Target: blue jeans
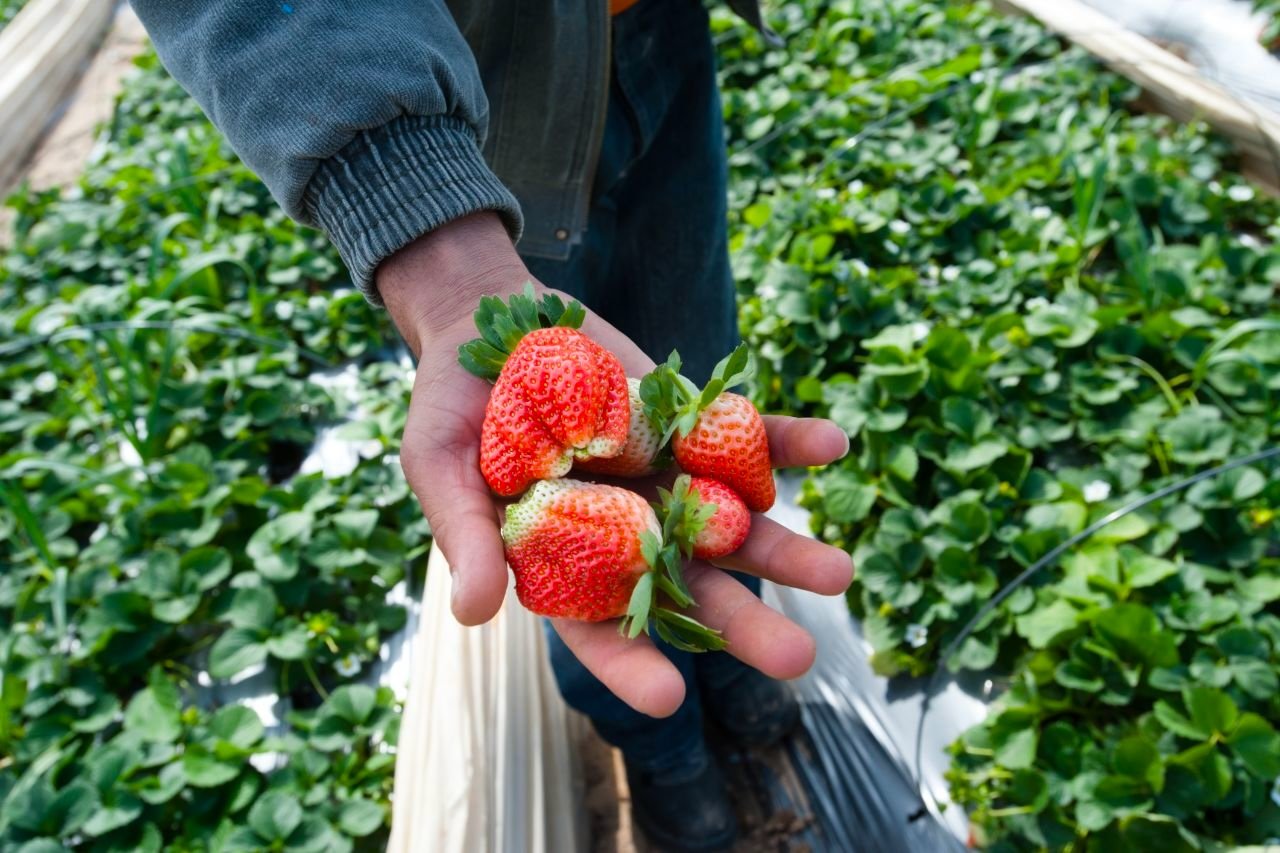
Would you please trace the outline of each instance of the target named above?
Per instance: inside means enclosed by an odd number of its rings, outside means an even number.
[[[565,262],[525,256],[526,265],[540,281],[574,295],[630,337],[657,362],[679,348],[689,378],[703,383],[716,363],[737,343],[736,307],[727,246],[727,166],[713,48],[706,14],[698,0],[643,0],[613,19],[611,98],[586,235]],[[685,678],[687,699],[673,717],[657,720],[628,708],[583,667],[548,625],[551,664],[567,704],[588,716],[602,737],[622,750],[630,763],[648,770],[673,765],[698,748],[702,718],[697,685],[727,681],[744,666],[725,653],[691,655],[657,643]],[[740,577],[754,592],[760,591],[758,579]]]

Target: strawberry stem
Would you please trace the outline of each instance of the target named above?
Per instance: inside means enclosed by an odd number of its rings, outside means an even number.
[[[526,282],[522,293],[511,295],[506,302],[496,296],[484,296],[473,316],[480,337],[460,345],[458,352],[459,363],[471,373],[492,382],[496,380],[509,355],[524,336],[535,329],[559,326],[578,328],[585,318],[585,308],[574,299],[567,305],[556,295],[546,292],[538,300],[531,282]]]
[[[662,446],[666,445],[677,431],[686,436],[693,428],[701,412],[726,390],[750,379],[754,374],[754,367],[747,344],[741,344],[718,363],[706,385],[701,388],[680,373],[682,364],[678,351],[673,351],[666,362],[657,366],[641,380],[640,395],[645,407],[645,413],[662,434]]]
[[[657,604],[658,592],[665,594],[677,608],[686,609],[696,604],[683,576],[682,557],[691,553],[693,538],[704,524],[696,491],[690,497],[688,476],[679,478],[672,492],[661,490],[663,497],[657,511],[664,527],[661,539],[648,530],[640,535],[641,552],[651,569],[640,577],[629,601],[628,609],[619,626],[620,635],[633,639],[652,630],[662,639],[677,648],[687,651],[708,651],[724,649],[725,642],[719,632],[705,626],[690,617]]]

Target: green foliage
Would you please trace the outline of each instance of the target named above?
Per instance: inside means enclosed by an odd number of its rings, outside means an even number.
[[[768,410],[830,416],[852,437],[848,459],[810,477],[803,496],[821,536],[853,553],[858,572],[848,598],[884,674],[928,672],[963,625],[1013,577],[1069,537],[1131,500],[1192,472],[1280,442],[1280,248],[1280,206],[1234,175],[1230,151],[1202,129],[1136,110],[1134,88],[1025,20],[994,15],[985,4],[891,0],[788,5],[786,54],[766,52],[756,37],[721,27],[736,220],[732,234],[744,337],[758,354],[757,400]],[[957,745],[953,793],[995,849],[1201,847],[1203,838],[1255,843],[1275,835],[1280,809],[1271,799],[1280,665],[1280,481],[1274,465],[1239,469],[1114,523],[1002,603],[958,650],[953,667],[992,671],[1008,689],[996,711]]]
[[[334,252],[319,235],[291,223],[150,55],[122,96],[101,153],[70,193],[18,194],[17,239],[0,272],[0,565],[0,842],[0,847],[111,849],[343,849],[384,839],[399,709],[387,692],[345,685],[404,622],[404,612],[385,597],[426,550],[429,533],[395,459],[411,384],[405,366],[382,360],[393,330],[347,285]],[[276,692],[298,710],[278,734],[266,735],[257,714],[244,706],[206,710],[197,673],[204,669],[214,682],[240,679],[263,666]],[[360,414],[341,430],[362,449],[353,471],[333,478],[295,470],[322,428]],[[324,374],[347,368],[352,394]]]
[[[29,0],[0,0],[0,31],[10,22],[26,4]]]
[[[1262,43],[1274,53],[1280,54],[1280,0],[1255,0],[1255,5],[1259,13],[1264,16],[1265,23],[1262,35]]]

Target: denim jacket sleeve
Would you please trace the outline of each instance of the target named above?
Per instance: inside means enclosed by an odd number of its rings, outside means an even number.
[[[378,264],[396,250],[441,224],[479,210],[498,210],[515,238],[523,226],[518,202],[488,167],[480,154],[489,110],[475,61],[443,0],[289,0],[131,0],[166,67],[192,95],[290,216],[323,229],[337,246],[356,283],[375,303],[379,300],[371,278]]]

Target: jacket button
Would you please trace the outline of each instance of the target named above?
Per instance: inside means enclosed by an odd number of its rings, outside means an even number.
[[[563,228],[559,228],[554,232],[554,236],[559,240],[563,241],[568,239],[569,235],[568,229]]]

